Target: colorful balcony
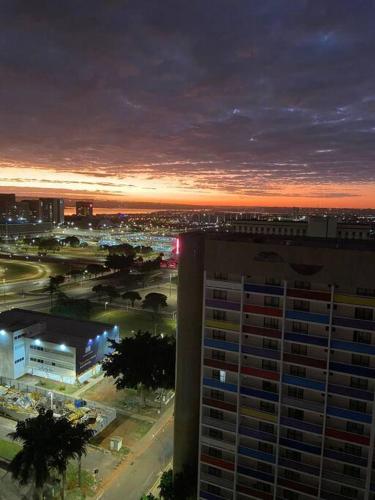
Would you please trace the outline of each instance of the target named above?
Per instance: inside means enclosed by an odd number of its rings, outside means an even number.
[[[231,434],[232,440],[228,439],[217,439],[206,434],[202,433],[201,438],[201,444],[210,447],[219,448],[227,451],[230,453],[234,453],[235,451],[235,436]]]
[[[276,460],[275,455],[250,448],[243,446],[240,445],[238,448],[238,453],[242,455],[246,456],[274,464]]]
[[[202,425],[204,425],[208,427],[213,427],[218,429],[227,431],[232,432],[236,432],[236,423],[227,421],[225,420],[213,418],[207,416],[203,416],[202,419]]]
[[[235,282],[227,280],[217,280],[207,279],[205,285],[209,288],[219,289],[232,290],[236,290],[241,291],[242,289],[242,283],[240,282]]]
[[[333,317],[333,325],[347,328],[360,330],[375,331],[375,321],[365,320],[355,318],[343,317]]]
[[[234,471],[234,463],[214,457],[205,454],[201,454],[201,462],[231,471]]]
[[[327,363],[326,360],[317,359],[306,356],[303,356],[290,353],[284,353],[283,361],[303,366],[307,366],[315,368],[323,369],[327,369],[326,368]]]
[[[240,391],[241,394],[247,396],[263,399],[265,400],[277,402],[279,398],[278,394],[272,392],[255,389],[241,386]]]
[[[323,413],[324,411],[324,403],[322,402],[314,401],[306,399],[300,399],[289,397],[285,397],[284,395],[282,402],[283,405],[290,406],[304,410],[309,410],[318,413]]]
[[[243,306],[243,311],[246,313],[256,314],[259,315],[277,317],[282,317],[283,312],[281,308],[264,306],[257,305],[251,304],[247,304]]]
[[[291,288],[287,290],[287,296],[291,298],[295,298],[302,299],[312,300],[328,302],[331,300],[331,295],[329,292],[321,291],[315,291],[303,289],[297,289]]]
[[[338,460],[343,462],[352,464],[358,466],[366,467],[367,465],[367,458],[365,458],[348,454],[341,451],[339,451],[331,449],[325,449],[324,452],[324,456],[331,459]]]
[[[238,365],[227,363],[224,361],[209,358],[205,358],[204,361],[204,365],[210,367],[238,373],[237,372],[238,370]]]
[[[334,294],[334,302],[339,303],[357,306],[364,306],[375,307],[375,298],[373,297],[368,297],[358,296],[343,294]]]
[[[313,313],[305,311],[295,310],[286,310],[286,318],[292,320],[322,324],[329,325],[329,315],[323,314]]]
[[[249,496],[252,498],[263,500],[273,500],[273,495],[247,486],[239,483],[237,486],[237,491],[241,493],[243,493]]]
[[[206,307],[207,307],[224,310],[236,311],[240,311],[240,303],[236,302],[227,301],[227,300],[210,299],[206,299],[205,303]]]
[[[307,388],[316,390],[321,391],[319,392],[325,391],[325,383],[317,380],[308,379],[306,378],[293,376],[291,375],[287,374],[283,375],[283,383],[284,383],[295,386]]]
[[[362,343],[351,342],[339,340],[331,340],[331,349],[335,349],[347,351],[355,353],[373,355],[375,355],[375,345],[370,345]]]
[[[292,481],[282,477],[278,477],[278,485],[284,487],[289,488],[295,491],[298,491],[317,498],[318,494],[318,488],[315,488],[306,484],[300,483],[301,482]]]
[[[281,296],[285,293],[283,287],[270,285],[252,284],[245,284],[244,287],[245,292],[249,292],[267,295],[272,295]]]
[[[328,338],[326,337],[316,336],[302,333],[294,332],[285,332],[285,340],[297,342],[299,343],[312,345],[319,346],[328,347]]]
[[[321,448],[317,446],[298,441],[285,438],[281,437],[280,440],[280,445],[283,446],[296,450],[313,454],[320,455],[321,453]]]
[[[224,350],[228,351],[237,352],[239,351],[239,344],[215,339],[207,338],[208,337],[204,338],[204,347],[207,347],[211,348]]]
[[[301,420],[282,416],[281,419],[281,425],[295,429],[296,429],[313,433],[320,435],[322,434],[323,430],[322,431],[322,426],[315,424],[310,423],[305,421],[306,420]]]
[[[240,425],[239,428],[239,434],[245,436],[250,437],[264,441],[272,443],[276,443],[276,435],[274,434],[269,433],[261,431],[242,425]]]
[[[246,476],[272,483],[274,481],[274,477],[273,475],[262,472],[260,470],[247,467],[246,467],[239,465],[237,468],[238,473]]]
[[[289,469],[290,469],[309,474],[316,476],[320,476],[320,471],[319,467],[308,465],[302,462],[297,461],[293,461],[284,457],[280,457],[279,460],[279,465],[280,465]]]
[[[225,500],[224,497],[218,496],[203,490],[200,490],[199,494],[201,499],[208,500]]]
[[[242,345],[241,351],[245,354],[248,354],[262,358],[272,359],[276,360],[280,360],[281,353],[278,350],[259,348],[246,345]]]
[[[237,406],[234,404],[229,403],[221,400],[211,399],[213,398],[207,398],[203,397],[202,403],[207,406],[212,407],[223,410],[236,413],[237,411]]]
[[[360,412],[333,406],[327,406],[327,415],[349,420],[366,423],[372,423],[372,415],[370,414]]]
[[[370,443],[370,438],[367,436],[355,434],[344,431],[339,430],[332,428],[326,428],[326,436],[328,436],[337,439],[349,442],[368,446]]]
[[[243,333],[246,333],[254,335],[267,337],[272,338],[281,338],[282,334],[280,330],[273,329],[260,327],[244,324],[242,328]]]
[[[271,380],[279,381],[280,377],[279,373],[274,371],[259,369],[245,366],[241,366],[241,373],[259,378],[261,378]]]
[[[346,363],[330,362],[329,367],[330,371],[334,371],[342,373],[348,373],[346,374],[356,375],[369,378],[375,378],[375,369],[357,365],[354,365]]]
[[[240,324],[227,321],[210,319],[205,320],[205,326],[209,328],[211,328],[228,331],[232,331],[239,332],[240,330]]]
[[[221,382],[220,380],[204,377],[203,380],[203,385],[217,389],[233,392],[237,392],[237,385],[235,384]]]
[[[258,419],[275,423],[277,422],[277,416],[273,414],[266,412],[261,411],[256,409],[244,406],[242,406],[240,410],[241,414],[250,417]]]
[[[218,486],[222,486],[224,488],[231,490],[233,489],[233,480],[229,480],[222,477],[218,477],[217,475],[212,475],[208,473],[201,471],[200,477],[201,481],[208,483],[214,484]]]
[[[340,385],[334,384],[328,384],[328,392],[334,394],[338,394],[350,397],[361,399],[368,401],[374,401],[374,396],[373,392],[359,389]]]

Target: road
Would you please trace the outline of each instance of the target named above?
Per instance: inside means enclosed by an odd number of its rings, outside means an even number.
[[[147,493],[157,480],[160,473],[171,460],[173,453],[173,404],[165,413],[145,437],[139,441],[130,454],[129,459],[119,466],[116,470],[103,484],[102,488],[97,495],[96,500],[116,500],[120,499],[133,500],[140,500],[143,494]]]

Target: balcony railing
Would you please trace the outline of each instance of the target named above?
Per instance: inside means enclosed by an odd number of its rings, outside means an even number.
[[[231,432],[236,432],[236,423],[227,421],[227,420],[222,419],[218,419],[206,416],[202,416],[202,425],[203,425],[214,428]]]
[[[284,290],[283,287],[271,285],[251,284],[247,284],[247,282],[244,286],[245,291],[254,293],[270,295],[282,296],[284,294]]]
[[[242,328],[242,332],[250,334],[264,337],[275,338],[281,338],[281,332],[280,330],[268,328],[260,327],[254,325],[244,324]]]
[[[285,332],[285,340],[306,344],[317,346],[328,347],[328,339],[327,337],[317,336],[312,335],[303,333],[295,332]]]
[[[247,354],[249,354],[257,357],[270,359],[279,360],[281,355],[280,351],[272,349],[267,349],[255,347],[247,345],[242,345],[242,353]]]
[[[370,438],[368,436],[351,433],[337,429],[327,427],[326,430],[326,436],[352,443],[369,446],[370,442]]]
[[[217,349],[225,350],[233,352],[238,352],[239,350],[239,344],[237,343],[220,340],[217,339],[207,338],[207,336],[204,340],[204,347],[207,347]]]
[[[287,296],[291,298],[296,298],[328,302],[331,300],[331,296],[329,292],[322,291],[318,291],[302,289],[289,288],[287,291]]]
[[[342,451],[331,449],[327,449],[327,447],[324,451],[324,456],[331,459],[338,460],[343,462],[352,464],[358,466],[366,467],[367,465],[367,458],[351,455]]]
[[[226,280],[219,280],[207,279],[206,282],[206,286],[209,288],[219,289],[234,290],[241,290],[242,288],[242,284],[241,282],[237,282]]]
[[[206,377],[204,377],[203,380],[203,385],[206,386],[216,388],[214,389],[219,389],[232,392],[237,392],[237,385],[235,384],[227,383],[219,381],[219,380]]]
[[[224,370],[233,372],[237,372],[238,370],[238,365],[225,362],[220,360],[209,358],[204,358],[204,364],[205,366]]]
[[[303,463],[305,462],[294,461],[281,456],[279,459],[279,464],[282,466],[296,471],[305,473],[310,474],[315,476],[319,476],[320,474],[320,469],[321,468],[310,465]]]
[[[362,343],[344,341],[342,340],[331,340],[331,348],[334,349],[342,350],[356,353],[363,354],[375,355],[375,345],[370,345]]]
[[[368,423],[372,423],[372,414],[364,413],[343,408],[329,405],[327,408],[327,415],[341,418],[349,420],[353,420],[359,422]]]
[[[224,310],[236,311],[240,311],[240,304],[241,303],[224,300],[214,299],[206,299],[205,303],[206,307],[207,307]]]
[[[204,405],[219,409],[228,411],[233,412],[237,412],[237,406],[234,404],[230,403],[226,401],[215,399],[203,397],[202,403]]]
[[[369,378],[375,378],[375,369],[359,365],[355,365],[347,363],[343,363],[331,361],[329,367],[330,371],[334,371],[338,372],[361,376]]]
[[[247,467],[239,464],[237,470],[239,474],[240,474],[257,479],[258,479],[272,483],[274,480],[274,476],[270,474],[265,473],[259,470]]]
[[[211,437],[207,435],[202,435],[201,438],[201,443],[210,446],[218,448],[223,449],[230,452],[234,452],[235,448],[235,439],[232,440],[234,441],[216,439]]]
[[[305,399],[300,399],[289,397],[283,397],[282,402],[283,405],[292,406],[299,409],[308,410],[319,413],[323,413],[324,411],[324,403],[322,402],[313,401]]]
[[[257,459],[271,463],[275,463],[276,459],[275,455],[251,448],[246,447],[240,445],[238,448],[238,453],[242,455]]]
[[[200,477],[201,480],[209,483],[224,487],[224,488],[232,490],[235,482],[224,478],[208,474],[209,473],[201,472]]]
[[[288,427],[321,435],[323,431],[322,430],[322,426],[317,424],[310,423],[305,420],[301,420],[283,416],[281,418],[281,425]]]
[[[308,444],[307,443],[294,440],[282,437],[280,439],[280,445],[283,446],[294,449],[299,451],[306,452],[317,455],[321,455],[321,449],[319,446]]]
[[[279,398],[278,394],[273,392],[256,389],[247,387],[241,386],[240,391],[241,394],[247,396],[263,399],[270,401],[277,402]]]
[[[334,481],[343,484],[360,488],[364,488],[365,486],[365,479],[361,479],[350,476],[347,474],[342,474],[332,471],[332,469],[327,470],[323,468],[323,476],[325,479]]]
[[[239,332],[240,328],[240,324],[239,323],[235,323],[223,320],[207,319],[206,319],[205,323],[206,327],[211,328],[228,331],[232,331]]]
[[[316,390],[321,391],[319,392],[325,391],[325,383],[318,380],[311,379],[284,374],[283,377],[283,382],[290,385],[307,388]]]
[[[370,391],[355,388],[342,385],[334,384],[328,384],[328,392],[334,394],[338,394],[359,399],[362,399],[368,401],[374,401],[374,393]]]
[[[333,317],[333,324],[336,326],[340,326],[352,329],[364,330],[371,331],[375,331],[375,321],[359,319],[358,318],[342,317]]]
[[[283,360],[290,363],[297,364],[303,366],[307,366],[315,368],[323,369],[327,369],[326,368],[327,363],[326,360],[318,359],[307,356],[304,356],[291,353],[284,352],[284,355]]]
[[[325,324],[325,325],[329,324],[329,315],[296,310],[286,310],[286,318],[288,319],[305,322],[309,322],[321,324]]]
[[[280,308],[267,306],[263,306],[251,304],[245,304],[243,307],[244,312],[261,315],[276,317],[281,317],[282,315],[282,309]]]
[[[276,435],[271,433],[260,431],[256,429],[244,425],[240,425],[239,427],[239,431],[240,435],[241,435],[253,438],[272,443],[276,443]]]

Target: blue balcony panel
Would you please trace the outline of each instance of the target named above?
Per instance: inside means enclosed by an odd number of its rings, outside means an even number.
[[[361,343],[351,342],[339,340],[331,340],[331,349],[338,349],[356,353],[364,354],[375,355],[375,345],[370,345]]]
[[[202,498],[206,500],[224,500],[224,498],[223,497],[212,494],[206,491],[200,490],[200,498]]]
[[[368,367],[353,365],[346,363],[330,362],[329,369],[333,371],[355,375],[361,376],[369,378],[375,378],[375,369],[368,368]]]
[[[279,460],[279,464],[282,466],[295,470],[299,472],[304,472],[315,476],[319,476],[320,475],[320,471],[319,467],[316,467],[304,464],[305,463],[290,460],[280,456]]]
[[[220,382],[219,380],[213,379],[204,376],[203,381],[203,385],[232,392],[237,392],[237,386],[234,384]]]
[[[322,434],[322,426],[321,426],[307,422],[302,420],[285,417],[281,416],[281,425],[294,428],[297,429],[314,433],[320,435]]]
[[[293,341],[301,343],[319,346],[328,347],[328,340],[326,337],[322,337],[305,334],[293,332],[286,332],[284,336],[285,340]]]
[[[285,374],[284,376],[283,374],[283,383],[285,383],[291,385],[302,387],[313,389],[320,391],[325,391],[325,383],[323,382],[318,381],[305,378]]]
[[[286,310],[286,318],[288,319],[306,322],[311,322],[321,324],[329,324],[329,315],[323,314],[313,313],[305,311],[293,310]]]
[[[274,476],[260,471],[259,470],[246,467],[239,465],[237,469],[238,473],[251,477],[269,482],[273,482],[274,480]]]
[[[216,309],[222,309],[227,310],[240,311],[240,303],[236,302],[231,302],[226,300],[210,299],[206,299],[206,306],[208,307],[212,307]]]
[[[245,426],[241,425],[240,427],[239,425],[239,431],[240,435],[242,435],[269,442],[274,443],[276,442],[276,435],[269,433],[261,431]]]
[[[375,321],[365,320],[355,318],[343,317],[334,317],[333,320],[333,325],[356,329],[360,330],[364,330],[375,331]]]
[[[234,352],[238,352],[239,350],[239,344],[236,343],[219,340],[209,338],[205,338],[204,341],[204,346],[214,348],[221,349]]]
[[[241,386],[240,391],[241,394],[248,396],[265,399],[271,401],[277,402],[279,398],[278,394],[267,391],[259,390]]]
[[[338,394],[355,398],[357,398],[369,401],[373,401],[374,397],[373,392],[368,391],[350,387],[334,384],[328,384],[328,392],[334,394]]]
[[[274,295],[282,296],[284,294],[284,290],[282,287],[269,285],[251,284],[244,284],[244,289],[246,292],[261,293],[261,294]]]
[[[243,455],[271,463],[275,464],[275,455],[274,455],[257,450],[249,448],[243,446],[239,446],[238,448],[238,452]]]
[[[331,416],[335,416],[340,418],[352,420],[360,422],[368,423],[372,423],[372,415],[359,412],[341,408],[332,406],[327,406],[327,415]]]
[[[367,459],[362,457],[355,456],[339,451],[329,449],[325,449],[324,452],[324,456],[331,459],[338,460],[349,463],[355,465],[357,465],[365,467],[367,466]]]
[[[253,355],[264,358],[271,359],[280,360],[281,355],[279,351],[271,349],[266,349],[253,347],[245,345],[242,345],[242,353],[247,354]]]
[[[285,438],[281,437],[280,440],[280,445],[295,449],[301,451],[319,455],[321,454],[321,449],[320,447],[308,444],[298,441]]]

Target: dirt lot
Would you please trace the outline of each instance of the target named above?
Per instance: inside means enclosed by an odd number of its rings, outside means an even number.
[[[152,426],[150,422],[131,417],[120,415],[99,435],[95,437],[94,444],[109,450],[109,442],[111,436],[121,436],[123,439],[123,446],[126,448],[130,448],[149,431]]]

